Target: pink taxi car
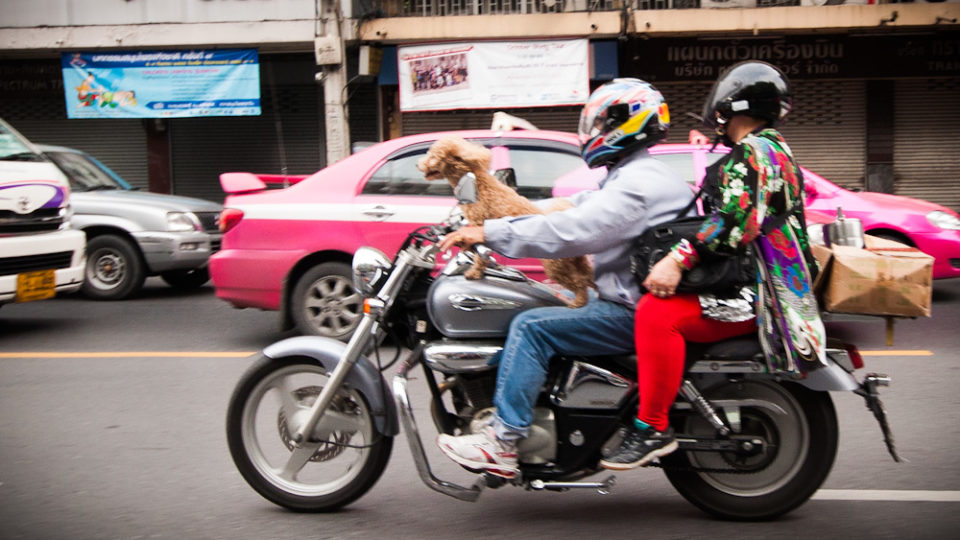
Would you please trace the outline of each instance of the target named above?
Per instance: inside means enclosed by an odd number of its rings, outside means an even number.
[[[294,326],[301,332],[343,339],[349,336],[361,316],[362,299],[353,292],[350,268],[353,253],[361,246],[372,246],[392,256],[408,233],[417,226],[443,221],[457,204],[447,182],[427,182],[415,165],[435,140],[446,133],[432,133],[393,139],[371,146],[308,177],[287,179],[296,183],[284,189],[266,189],[283,179],[274,176],[233,173],[221,174],[221,184],[227,196],[220,223],[225,232],[221,249],[210,263],[210,272],[217,296],[236,306],[280,311],[283,328]],[[518,192],[532,200],[553,197],[554,180],[583,165],[575,134],[547,131],[462,131],[454,133],[492,149],[494,169],[514,169]],[[510,261],[536,279],[543,278],[542,269],[535,260]]]
[[[808,212],[814,211],[833,220],[839,206],[846,217],[860,219],[866,233],[900,242],[917,248],[935,258],[933,273],[934,279],[960,277],[960,217],[957,212],[941,205],[909,197],[873,192],[846,190],[804,167],[804,180],[807,199],[804,204]],[[651,151],[660,159],[669,162],[684,174],[688,180],[699,184],[704,174],[704,168],[722,157],[729,150],[720,146],[710,153],[710,145],[665,144],[654,147]]]
[[[442,221],[456,204],[446,182],[425,182],[415,163],[443,132],[405,137],[379,143],[308,177],[287,178],[293,185],[284,189],[268,189],[268,185],[283,181],[280,177],[227,172],[220,179],[227,196],[220,226],[225,230],[221,251],[210,259],[210,272],[217,296],[236,306],[280,311],[284,329],[295,325],[301,333],[347,338],[360,318],[361,300],[352,289],[350,265],[354,251],[362,245],[373,246],[392,256],[407,233],[417,226]],[[900,196],[848,191],[805,169],[808,213],[819,223],[831,220],[840,206],[848,217],[862,219],[865,231],[912,245],[935,257],[934,278],[960,277],[960,220],[956,212],[935,204]],[[595,189],[605,170],[587,168],[580,157],[578,142],[574,134],[548,131],[463,131],[459,135],[489,147],[494,153],[493,169],[513,168],[519,193],[533,199],[567,195],[585,189]],[[660,144],[650,151],[679,172],[692,185],[700,184],[706,167],[727,152],[721,147],[710,153],[710,145]],[[545,276],[536,260],[510,261],[537,280]]]

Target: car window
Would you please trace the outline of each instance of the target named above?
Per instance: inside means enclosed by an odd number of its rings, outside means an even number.
[[[711,152],[706,154],[706,166],[708,167],[712,165],[718,161],[722,158],[728,155],[727,153],[723,152]]]
[[[48,151],[44,153],[55,162],[68,178],[72,189],[79,191],[86,191],[106,189],[129,189],[129,185],[115,178],[93,161],[80,154],[69,152]]]
[[[515,172],[518,192],[529,199],[542,199],[551,197],[553,184],[557,178],[584,165],[579,154],[546,145],[523,143],[512,141],[500,141],[509,147],[510,166]],[[368,195],[402,195],[453,196],[452,189],[447,181],[426,181],[416,165],[429,149],[429,145],[406,149],[389,157],[384,164],[373,173],[363,188],[362,193]]]
[[[362,190],[362,194],[375,195],[404,195],[453,196],[453,191],[448,182],[442,180],[430,181],[425,180],[423,173],[416,167],[417,163],[426,153],[429,147],[423,147],[405,151],[390,157],[369,179]]]
[[[9,161],[43,161],[42,157],[38,155],[24,144],[24,142],[12,132],[7,129],[3,124],[0,124],[0,160]]]
[[[654,156],[657,160],[665,163],[677,172],[685,182],[692,184],[698,180],[694,166],[693,154],[689,152],[683,152],[681,153],[658,154]]]
[[[552,197],[552,190],[555,180],[561,176],[583,166],[585,162],[579,155],[553,148],[532,145],[528,146],[510,146],[510,166],[515,170],[518,193],[530,199],[543,199]]]

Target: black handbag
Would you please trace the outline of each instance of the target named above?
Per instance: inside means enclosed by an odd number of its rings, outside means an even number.
[[[690,270],[684,272],[675,292],[682,293],[711,293],[721,295],[736,294],[740,288],[756,280],[755,260],[752,251],[752,246],[748,246],[746,250],[732,255],[713,255],[701,260],[699,264]],[[670,252],[671,248],[682,239],[692,240],[706,220],[705,216],[679,218],[663,224],[651,227],[635,240],[630,262],[631,270],[641,287],[652,267]],[[689,207],[679,214],[687,214]]]
[[[736,295],[741,287],[756,282],[756,262],[752,243],[743,250],[731,255],[717,254],[703,255],[699,264],[692,269],[684,271],[676,293],[710,293],[722,296]],[[646,291],[642,284],[654,265],[670,252],[671,248],[682,239],[693,240],[708,216],[684,217],[692,210],[705,191],[702,187],[692,201],[679,212],[674,220],[649,228],[635,240],[630,260],[631,271],[640,285],[641,290]],[[802,210],[802,200],[797,198],[792,207],[782,215],[764,222],[760,233],[767,234],[783,225],[791,213]]]

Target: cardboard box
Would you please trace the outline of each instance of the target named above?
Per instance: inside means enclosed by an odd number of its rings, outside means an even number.
[[[812,252],[820,263],[821,269],[814,286],[823,309],[828,312],[909,317],[929,317],[931,312],[933,257],[909,246],[866,235],[866,249],[844,246],[834,246],[812,245]]]

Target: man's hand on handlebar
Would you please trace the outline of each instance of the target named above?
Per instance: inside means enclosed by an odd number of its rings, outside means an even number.
[[[484,242],[484,234],[482,226],[466,226],[445,236],[438,246],[439,250],[442,252],[450,249],[451,247],[456,246],[462,249],[467,249],[476,244]]]

